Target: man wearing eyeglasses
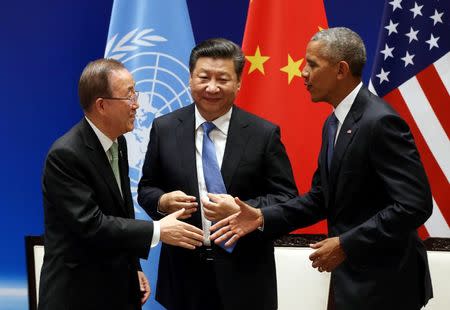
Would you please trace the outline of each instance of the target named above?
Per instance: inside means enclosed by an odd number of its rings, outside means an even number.
[[[85,117],[67,133],[53,144],[47,156],[42,180],[45,220],[45,253],[40,282],[39,309],[140,309],[150,295],[150,286],[140,267],[139,258],[147,258],[151,247],[160,241],[172,245],[192,249],[202,244],[203,234],[201,230],[178,220],[185,213],[182,209],[156,222],[135,220],[128,175],[127,146],[123,135],[133,129],[136,111],[139,106],[132,76],[121,63],[110,59],[99,59],[88,64],[81,75],[79,83],[79,98]]]

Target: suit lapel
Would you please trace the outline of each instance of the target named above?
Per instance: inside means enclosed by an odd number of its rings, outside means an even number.
[[[233,105],[233,110],[228,131],[227,139],[221,170],[222,176],[228,193],[230,188],[233,175],[236,170],[241,158],[243,153],[249,137],[246,129],[249,124],[245,117],[244,113],[237,107]]]
[[[122,136],[118,138],[119,146],[119,167],[120,173],[121,185],[124,207],[127,212],[127,214],[130,218],[134,218],[134,208],[132,199],[131,195],[130,186],[128,175],[128,158],[127,153],[126,142],[125,138]]]
[[[195,122],[194,103],[189,108],[183,111],[183,113],[178,116],[179,123],[176,129],[176,141],[181,162],[181,170],[184,175],[185,180],[185,184],[187,184],[188,190],[188,195],[192,194],[199,199],[198,177],[197,176],[196,159],[195,136]],[[201,213],[199,210],[194,213],[193,212],[191,221],[198,226],[201,227]]]
[[[329,174],[327,164],[327,151],[328,131],[326,130],[329,119],[330,118],[327,118],[322,130],[322,142],[321,149],[319,155],[320,174],[321,178],[321,185],[324,192],[324,196],[326,201],[326,206],[328,206],[329,198]]]
[[[82,129],[84,136],[86,146],[89,151],[88,157],[105,181],[109,188],[113,196],[118,202],[122,207],[123,211],[128,214],[124,206],[124,202],[119,190],[118,186],[106,154],[100,142],[92,129],[85,119],[83,121],[83,127]]]
[[[330,183],[333,188],[336,183],[336,179],[339,173],[343,158],[349,145],[357,133],[358,129],[358,122],[362,115],[366,100],[365,101],[366,92],[367,90],[363,87],[358,94],[350,110],[341,127],[338,138],[335,145],[333,156],[331,164],[330,175]]]
[[[188,184],[189,192],[194,193],[197,198],[199,195],[196,163],[195,133],[195,120],[194,105],[192,104],[189,109],[184,110],[183,114],[179,115],[179,120],[180,122],[176,128],[176,136],[178,148],[181,159],[182,172],[184,172],[186,184]]]

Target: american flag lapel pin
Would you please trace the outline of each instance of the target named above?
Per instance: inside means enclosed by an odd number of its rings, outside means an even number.
[[[349,134],[353,133],[352,132],[351,128],[350,130],[349,128],[346,133]]]

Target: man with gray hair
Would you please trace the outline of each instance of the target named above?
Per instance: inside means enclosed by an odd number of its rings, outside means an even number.
[[[223,220],[212,227],[216,231],[211,238],[219,243],[226,239],[230,245],[247,233],[261,226],[267,236],[279,236],[300,227],[308,226],[323,219],[328,219],[328,238],[311,246],[315,251],[310,256],[312,266],[320,271],[332,272],[328,309],[384,309],[420,309],[433,296],[426,251],[416,231],[432,213],[431,191],[412,135],[406,122],[384,101],[370,92],[361,82],[362,70],[366,60],[365,48],[362,39],[354,32],[347,28],[331,28],[317,33],[313,36],[306,49],[306,63],[302,75],[313,102],[326,102],[332,105],[334,112],[326,119],[322,133],[322,144],[318,160],[318,167],[313,177],[311,191],[286,202],[258,210],[236,198],[235,202],[240,206],[240,212]],[[215,195],[210,195],[210,199],[220,206],[231,202]]]

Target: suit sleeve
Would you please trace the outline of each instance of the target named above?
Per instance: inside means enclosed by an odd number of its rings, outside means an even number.
[[[138,201],[152,219],[160,219],[164,216],[156,210],[157,208],[160,197],[165,193],[163,190],[156,186],[162,172],[159,162],[159,150],[158,146],[159,142],[158,131],[158,123],[156,119],[151,126],[150,139],[148,146],[142,171],[142,175],[138,187]]]
[[[291,165],[284,146],[281,141],[280,136],[280,129],[278,126],[273,128],[268,135],[267,142],[264,154],[264,166],[261,172],[261,176],[263,179],[264,188],[263,192],[268,194],[245,201],[249,204],[256,208],[260,208],[282,202],[292,198],[298,195],[297,188],[294,179]]]
[[[391,203],[379,211],[366,221],[341,235],[340,238],[341,244],[349,259],[362,259],[374,249],[395,248],[399,241],[404,240],[412,232],[425,222],[432,212],[432,200],[430,187],[412,136],[406,123],[399,117],[395,115],[390,115],[380,118],[374,125],[370,139],[371,145],[369,156],[370,163],[375,171],[375,176],[380,179],[384,189],[388,193]]]
[[[308,193],[302,196],[298,196],[285,202],[260,209],[264,218],[264,234],[269,237],[276,238],[288,233],[296,229],[308,226],[326,218],[326,211],[324,207],[324,200],[320,178],[320,169],[318,169],[314,172],[311,189]]]
[[[53,208],[57,221],[61,221],[71,232],[86,242],[96,247],[131,251],[141,256],[148,256],[153,232],[153,223],[151,222],[106,215],[102,212],[97,203],[97,197],[104,193],[96,193],[89,184],[88,175],[85,170],[90,168],[82,164],[79,155],[64,147],[52,149],[47,157],[43,179],[43,186],[44,198],[49,208]]]

